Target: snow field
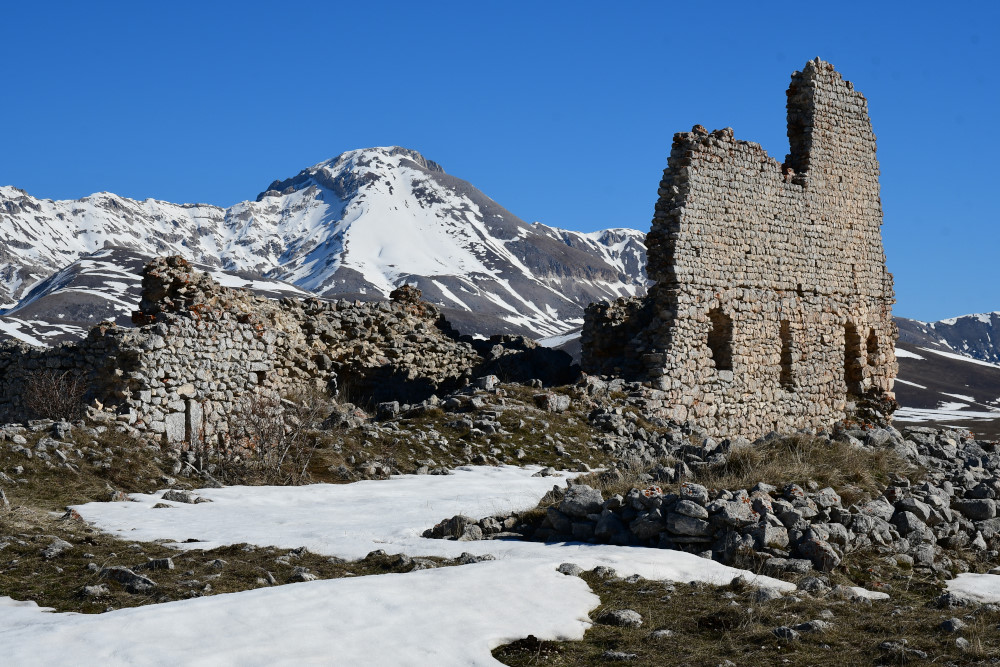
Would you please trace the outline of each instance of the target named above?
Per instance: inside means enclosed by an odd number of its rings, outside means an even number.
[[[505,512],[530,510],[554,484],[565,485],[565,478],[531,477],[539,468],[469,466],[457,469],[453,475],[437,476],[403,475],[388,481],[365,481],[344,485],[314,485],[294,487],[233,487],[199,490],[198,494],[214,502],[194,504],[172,503],[173,509],[152,509],[162,494],[132,494],[134,502],[92,503],[75,507],[85,519],[107,532],[129,540],[173,540],[177,548],[209,549],[226,545],[244,543],[293,549],[303,545],[315,553],[356,560],[377,549],[414,556],[456,557],[465,552],[506,560],[547,562],[554,568],[567,560],[587,569],[602,565],[613,567],[623,575],[637,574],[650,579],[727,583],[737,576],[745,576],[769,586],[792,591],[794,585],[768,577],[762,577],[684,552],[646,548],[578,543],[548,544],[515,540],[493,540],[462,542],[422,538],[422,532],[442,520],[461,513],[476,519]]]
[[[489,652],[498,645],[532,634],[552,639],[581,639],[589,623],[587,612],[600,603],[581,578],[565,576],[539,563],[491,562],[400,574],[316,581],[120,610],[98,615],[45,613],[44,609],[0,598],[0,639],[4,647],[5,665],[145,666],[300,665],[386,665],[424,667],[430,665],[497,665]]]
[[[134,495],[132,502],[86,504],[75,508],[99,528],[129,540],[204,540],[198,543],[175,544],[179,548],[205,548],[242,542],[286,548],[305,546],[315,553],[357,559],[376,549],[413,556],[457,556],[464,552],[495,555],[496,561],[408,573],[308,582],[110,612],[101,615],[57,614],[0,597],[0,642],[12,664],[62,664],[70,654],[75,665],[252,665],[263,664],[412,665],[494,665],[490,650],[505,642],[532,634],[542,639],[580,639],[589,625],[588,612],[600,603],[582,579],[557,573],[558,564],[571,561],[586,569],[601,565],[613,567],[622,575],[638,574],[650,579],[725,583],[740,575],[759,585],[793,591],[794,585],[675,551],[590,544],[546,544],[504,540],[465,542],[423,539],[421,533],[442,519],[461,513],[477,518],[502,512],[530,509],[552,485],[566,480],[530,476],[539,468],[464,467],[447,476],[400,476],[387,481],[295,487],[232,487],[197,491],[214,502],[194,504],[171,503],[171,509],[151,509],[163,493]]]

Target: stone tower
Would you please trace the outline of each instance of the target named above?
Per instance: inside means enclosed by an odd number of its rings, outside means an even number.
[[[794,74],[786,96],[790,153],[783,164],[768,156],[758,143],[735,140],[731,128],[709,132],[700,126],[675,136],[647,241],[649,278],[655,282],[647,297],[593,305],[587,310],[583,338],[583,370],[650,381],[657,392],[657,404],[663,415],[694,423],[713,434],[759,436],[771,430],[826,426],[845,417],[858,396],[890,396],[896,371],[892,276],[886,268],[880,230],[882,220],[875,141],[865,99],[827,63],[816,58]]]

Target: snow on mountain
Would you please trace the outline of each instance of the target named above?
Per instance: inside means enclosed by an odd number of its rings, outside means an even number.
[[[901,341],[914,344],[927,346],[941,351],[952,352],[983,361],[1000,364],[1000,312],[992,312],[960,316],[929,323],[903,318],[896,318],[899,328]]]
[[[897,424],[918,423],[943,424],[966,427],[977,434],[992,438],[1000,437],[1000,365],[987,362],[926,345],[904,342],[897,342],[896,355],[900,370],[894,388],[897,400],[903,407],[893,416]]]
[[[15,338],[33,345],[43,346],[83,338],[94,323],[111,320],[121,326],[131,326],[131,313],[137,308],[141,295],[141,269],[150,257],[145,253],[122,248],[106,248],[85,255],[37,284],[12,308],[0,312],[0,338]],[[253,289],[257,293],[274,298],[288,296],[300,298],[310,296],[309,292],[290,284],[266,279],[251,273],[234,273],[196,262],[197,269],[209,272],[221,285]]]
[[[584,234],[524,222],[466,182],[445,173],[439,165],[408,149],[389,147],[351,151],[307,169],[289,180],[276,181],[253,201],[243,201],[227,209],[204,204],[176,204],[150,199],[140,202],[104,192],[73,201],[39,200],[14,187],[0,187],[0,306],[8,334],[13,317],[33,301],[66,287],[52,276],[64,271],[75,276],[89,267],[68,268],[83,257],[106,249],[134,253],[136,258],[178,253],[207,267],[233,272],[246,272],[292,284],[306,292],[328,297],[384,298],[396,285],[415,284],[428,300],[441,304],[460,331],[487,334],[503,331],[541,336],[557,335],[581,324],[583,307],[592,301],[642,293],[646,286],[644,235],[634,230],[616,229]],[[120,299],[135,301],[134,287],[122,287]],[[105,264],[116,262],[114,253],[105,257]]]

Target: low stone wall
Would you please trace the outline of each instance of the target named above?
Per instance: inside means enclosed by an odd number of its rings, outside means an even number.
[[[678,462],[675,468],[653,468],[650,485],[607,497],[585,483],[553,488],[542,502],[546,513],[542,524],[533,527],[516,514],[482,518],[451,517],[425,532],[426,537],[466,540],[519,536],[537,540],[634,545],[688,551],[731,564],[762,561],[764,573],[773,575],[835,569],[851,551],[871,550],[892,557],[902,566],[952,573],[969,567],[959,559],[980,557],[994,562],[1000,547],[1000,447],[997,442],[977,441],[967,433],[910,426],[901,433],[892,428],[842,430],[837,437],[851,446],[871,451],[890,449],[914,468],[893,473],[891,482],[877,497],[847,504],[836,489],[784,484],[780,488],[762,482],[749,489],[710,489],[691,481],[682,482],[675,493],[658,486],[691,476],[690,467],[723,463],[734,448],[752,445],[746,440],[716,442],[708,438],[701,447],[687,444],[670,447]]]

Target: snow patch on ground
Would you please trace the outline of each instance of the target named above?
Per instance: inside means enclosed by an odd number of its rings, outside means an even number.
[[[962,573],[947,582],[947,587],[949,591],[965,595],[984,603],[1000,603],[1000,575],[984,574]]]
[[[911,358],[924,361],[925,357],[900,348],[895,348],[895,354],[896,358]]]
[[[580,639],[589,625],[588,612],[601,602],[578,577],[565,576],[540,563],[490,562],[408,573],[309,582],[114,611],[98,615],[46,613],[42,608],[0,597],[0,636],[6,665],[164,665],[282,665],[309,664],[422,666],[431,665],[496,665],[490,650],[504,643],[532,634],[542,639]]]
[[[495,467],[464,467],[447,476],[403,475],[388,481],[364,481],[346,485],[313,485],[297,487],[233,487],[200,490],[198,494],[214,502],[197,504],[176,503],[170,511],[152,509],[163,493],[131,495],[135,502],[91,503],[75,507],[87,519],[103,530],[130,540],[172,540],[178,548],[209,548],[242,543],[290,548],[305,546],[312,552],[352,559],[361,558],[376,548],[410,555],[456,557],[463,552],[494,555],[497,559],[548,562],[553,568],[568,560],[588,569],[600,565],[615,567],[622,575],[637,574],[652,579],[727,583],[737,576],[756,576],[688,553],[667,550],[578,543],[550,544],[512,540],[461,542],[421,538],[423,531],[441,520],[461,513],[475,518],[530,509],[560,479],[530,476],[539,468]],[[789,590],[795,586],[766,576],[757,578],[768,585]]]
[[[11,318],[0,319],[0,333],[5,334],[30,345],[42,347],[46,347],[48,345],[34,336],[22,330],[22,327],[27,327],[27,324],[22,320]]]
[[[849,587],[854,594],[859,597],[871,600],[885,600],[890,598],[890,595],[884,592],[870,591],[862,587],[858,587]]]
[[[1000,418],[1000,410],[988,411],[977,411],[915,408],[902,407],[893,414],[894,421],[907,422],[943,422],[951,420],[966,420],[970,421],[993,420]]]
[[[210,276],[223,287],[279,292],[295,295],[305,298],[314,295],[289,283],[277,281],[244,279],[230,273],[215,269],[209,269]]]
[[[927,387],[923,385],[909,381],[903,380],[897,377],[894,382],[906,385],[915,387],[921,389],[927,389]]]
[[[581,333],[580,331],[574,331],[569,333],[540,339],[538,341],[541,346],[550,348],[554,348],[576,339],[580,337]]]
[[[791,591],[793,584],[739,570],[683,552],[648,548],[582,544],[547,544],[513,541],[455,542],[420,538],[423,529],[460,512],[476,517],[533,507],[557,479],[531,476],[539,468],[464,467],[447,476],[399,476],[390,480],[297,487],[231,487],[196,491],[213,502],[196,504],[171,503],[172,509],[151,509],[163,493],[132,495],[133,502],[91,503],[75,508],[97,527],[133,540],[204,540],[198,543],[174,544],[178,548],[203,548],[245,542],[262,546],[305,547],[317,553],[356,559],[375,549],[418,555],[493,554],[496,561],[408,573],[308,582],[89,615],[51,613],[32,604],[0,598],[0,643],[9,664],[60,664],[70,655],[76,665],[210,665],[239,664],[494,665],[491,648],[532,633],[542,639],[580,639],[589,625],[588,612],[600,603],[583,580],[556,572],[558,564],[571,561],[587,569],[600,565],[614,567],[620,575],[637,574],[652,579],[725,583],[740,575],[758,585]],[[858,594],[882,597],[859,588]]]

